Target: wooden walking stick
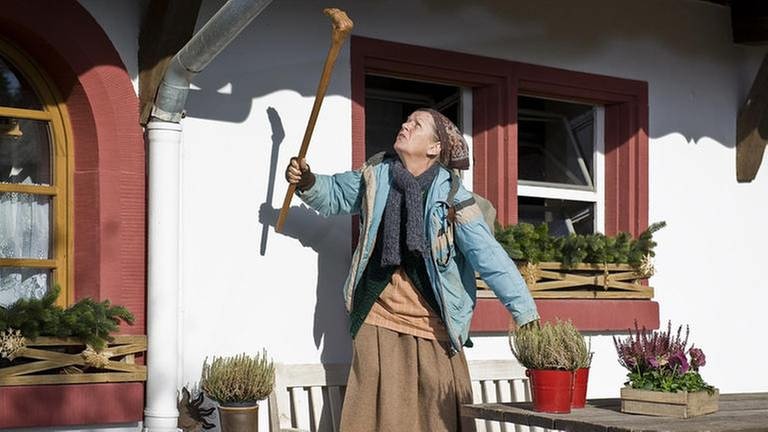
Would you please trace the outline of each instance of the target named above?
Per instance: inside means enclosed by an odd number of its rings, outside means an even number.
[[[301,147],[297,156],[300,161],[305,157],[318,115],[323,100],[330,80],[330,76],[342,45],[345,40],[353,28],[353,23],[344,11],[334,8],[327,8],[323,12],[331,18],[332,24],[332,43],[327,56],[317,90],[315,99],[304,136]],[[297,187],[293,184],[289,184],[276,224],[275,228],[277,232],[282,232],[283,226],[292,197]]]

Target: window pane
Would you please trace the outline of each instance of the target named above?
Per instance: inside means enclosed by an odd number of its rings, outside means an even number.
[[[382,151],[393,152],[393,143],[402,124],[412,112],[419,108],[430,107],[442,113],[460,127],[460,108],[461,88],[440,84],[371,75],[365,75],[365,133],[366,159]]]
[[[595,203],[589,202],[573,201],[519,196],[518,201],[518,221],[538,225],[545,222],[548,224],[550,234],[557,236],[565,236],[571,233],[582,234],[594,234],[594,215]]]
[[[582,104],[549,100],[530,97],[519,97],[518,102],[518,159],[519,179],[524,180],[557,184],[577,185],[593,188],[594,182],[593,160],[594,156],[594,110],[592,106]]]
[[[51,219],[51,197],[13,192],[1,192],[0,197],[0,258],[19,258],[50,259]]]
[[[0,267],[0,306],[6,307],[11,305],[20,299],[25,298],[27,299],[32,298],[41,299],[49,288],[51,270],[45,269],[18,268],[10,267]]]
[[[0,182],[21,184],[51,185],[51,137],[48,122],[44,121],[0,117]]]
[[[36,93],[23,76],[4,58],[0,57],[0,107],[8,107],[29,109],[42,111],[43,107]]]

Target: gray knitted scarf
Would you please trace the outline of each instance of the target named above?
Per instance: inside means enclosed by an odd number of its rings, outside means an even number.
[[[431,185],[439,170],[439,164],[435,164],[419,176],[415,177],[406,169],[398,158],[391,165],[392,186],[389,193],[383,221],[381,266],[396,266],[402,263],[402,211],[405,210],[405,246],[407,250],[425,255],[429,249],[425,237],[423,195]]]

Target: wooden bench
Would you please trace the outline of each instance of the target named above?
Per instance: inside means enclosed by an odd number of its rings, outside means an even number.
[[[270,432],[305,431],[329,431],[338,432],[341,411],[350,365],[348,364],[296,364],[292,365],[279,364],[275,365],[275,387],[273,393],[268,397]]]
[[[341,411],[350,364],[307,364],[285,365],[276,365],[275,391],[269,396],[269,410],[270,430],[274,432],[297,431],[324,432],[338,432]],[[474,403],[519,402],[530,400],[530,389],[523,368],[514,360],[469,361],[469,370],[472,383]],[[528,428],[499,422],[477,420],[477,432],[507,432],[528,430]]]

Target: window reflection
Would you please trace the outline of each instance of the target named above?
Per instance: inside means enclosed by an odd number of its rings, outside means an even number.
[[[588,105],[529,97],[520,97],[518,109],[518,164],[520,180],[552,184],[576,185],[594,189],[594,108]]]
[[[6,107],[36,110],[42,110],[43,106],[34,90],[23,76],[6,60],[0,57],[0,107]]]
[[[44,121],[0,117],[0,182],[6,183],[47,185],[51,185],[51,141],[48,123]]]

